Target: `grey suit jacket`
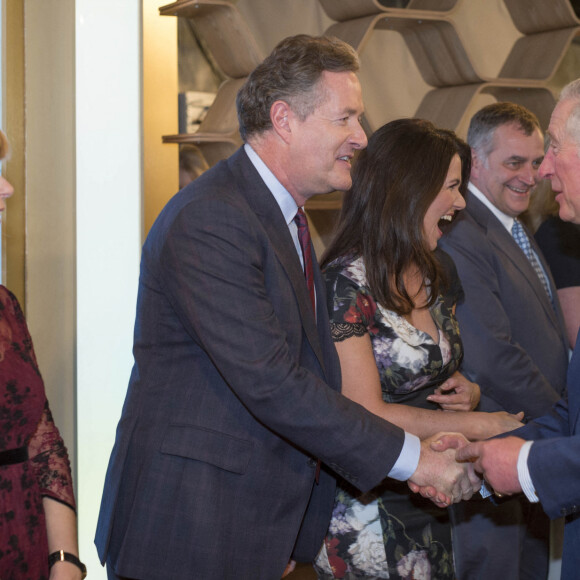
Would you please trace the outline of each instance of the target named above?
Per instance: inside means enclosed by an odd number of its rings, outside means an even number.
[[[440,241],[440,246],[451,255],[455,262],[465,293],[465,300],[457,306],[457,317],[464,346],[463,372],[480,385],[482,392],[481,410],[490,411],[503,409],[513,413],[523,410],[528,418],[534,418],[546,413],[565,391],[569,351],[564,324],[554,285],[548,267],[532,237],[531,243],[549,277],[556,308],[554,309],[536,273],[511,235],[489,209],[468,191],[466,209],[460,212],[450,229]]]
[[[108,560],[120,576],[153,579],[181,578],[269,580],[280,578],[291,555],[300,560],[312,559],[321,545],[332,511],[336,472],[364,491],[378,484],[395,464],[404,442],[404,432],[340,396],[340,367],[330,334],[320,270],[315,264],[316,291],[319,296],[316,320],[312,311],[300,261],[279,207],[242,148],[181,191],[167,204],[151,230],[143,248],[134,343],[135,362],[108,469],[95,541],[102,561]],[[325,463],[318,485],[315,481],[316,456]]]

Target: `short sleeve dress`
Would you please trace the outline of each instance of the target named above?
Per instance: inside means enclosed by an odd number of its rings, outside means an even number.
[[[5,580],[45,580],[49,578],[48,559],[48,548],[42,498],[49,497],[76,510],[68,454],[52,418],[24,316],[16,299],[4,286],[0,286],[0,561],[0,579]]]
[[[445,580],[454,578],[450,525],[447,510],[437,508],[432,502],[410,492],[406,483],[387,479],[378,487],[364,495],[344,482],[339,482],[329,531],[314,565],[320,579],[340,579],[352,580],[361,578]],[[458,325],[453,313],[453,306],[463,293],[451,257],[437,249],[437,254],[451,282],[451,289],[443,296],[439,296],[431,309],[431,314],[438,329],[439,339],[436,343],[429,335],[411,326],[405,319],[377,303],[368,288],[364,264],[360,257],[339,259],[330,264],[324,271],[333,337],[336,342],[369,333],[380,378],[383,400],[390,403],[399,403],[429,409],[437,409],[426,398],[439,385],[452,375],[459,367],[463,354]]]

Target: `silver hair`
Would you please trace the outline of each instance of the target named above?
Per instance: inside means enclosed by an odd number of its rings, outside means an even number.
[[[580,79],[577,79],[567,84],[562,90],[558,102],[569,100],[576,101],[566,122],[566,131],[576,144],[580,146]]]
[[[494,147],[494,136],[497,129],[505,125],[514,125],[523,132],[526,136],[530,136],[534,131],[542,129],[536,115],[521,105],[511,102],[497,102],[484,107],[474,114],[470,122],[467,135],[467,141],[469,145],[478,155],[481,160],[486,164],[489,155]]]

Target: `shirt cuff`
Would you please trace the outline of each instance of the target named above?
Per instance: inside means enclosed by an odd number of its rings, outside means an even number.
[[[480,489],[479,494],[480,492],[481,497],[485,499],[493,495],[493,492],[490,488],[485,480],[483,480]]]
[[[540,502],[534,486],[532,482],[528,467],[528,457],[533,441],[526,441],[521,448],[518,457],[517,465],[518,479],[524,493],[529,501],[533,503]]]
[[[421,447],[421,440],[416,436],[405,431],[405,439],[402,449],[398,458],[388,475],[391,478],[402,481],[408,480],[416,470],[419,462]]]

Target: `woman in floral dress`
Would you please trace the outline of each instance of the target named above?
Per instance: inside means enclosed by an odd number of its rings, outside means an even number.
[[[426,120],[406,119],[390,122],[375,133],[355,165],[352,188],[345,195],[336,235],[323,260],[332,330],[341,363],[344,394],[379,415],[422,438],[444,431],[462,432],[470,439],[484,438],[520,426],[520,416],[472,412],[479,400],[479,387],[459,374],[463,348],[453,309],[463,293],[451,258],[436,248],[442,220],[447,223],[466,205],[463,198],[470,170],[470,148],[452,132],[438,129]],[[410,491],[406,483],[387,478],[381,486],[364,495],[345,483],[338,486],[330,529],[314,566],[320,579],[388,578],[445,580],[454,578],[450,523],[446,511]]]
[[[83,564],[70,561],[78,557],[75,505],[70,467],[66,449],[52,418],[24,316],[14,295],[6,288],[0,285],[0,556],[0,579],[6,580],[79,580],[84,577]],[[0,213],[5,209],[5,201],[13,192],[12,186],[0,176]],[[6,156],[8,145],[5,137],[0,131],[0,160]],[[56,552],[55,563],[49,567],[49,554]],[[61,556],[60,549],[67,554]]]

